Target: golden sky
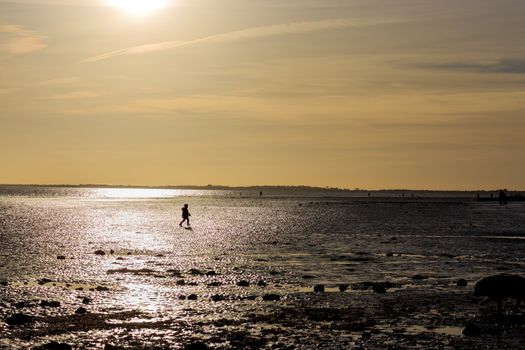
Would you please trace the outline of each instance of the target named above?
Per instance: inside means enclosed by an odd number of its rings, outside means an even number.
[[[525,25],[525,0],[127,0],[0,0],[0,183],[91,183],[153,185],[181,184],[266,185],[304,185],[370,188],[457,189],[525,188]]]

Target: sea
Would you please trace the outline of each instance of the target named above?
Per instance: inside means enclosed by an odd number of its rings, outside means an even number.
[[[74,349],[244,349],[325,349],[380,348],[396,334],[396,327],[404,330],[405,338],[395,338],[392,344],[404,348],[453,347],[464,338],[461,334],[466,319],[476,313],[478,306],[470,297],[475,280],[494,273],[523,273],[525,269],[525,202],[511,202],[503,207],[497,202],[477,202],[475,192],[346,192],[275,189],[261,192],[257,190],[180,190],[176,189],[12,186],[0,186],[0,349],[35,349],[55,343],[67,344]],[[431,297],[440,306],[439,292],[465,307],[449,305],[420,313],[395,315],[378,311],[387,302],[413,306]],[[189,204],[190,225],[179,226],[183,204]],[[458,314],[454,323],[440,319],[445,311]],[[30,316],[20,324],[13,324],[12,315]],[[409,331],[423,326],[429,328],[420,332]],[[432,331],[432,327],[450,331],[441,333]],[[468,284],[460,290],[459,279]],[[409,341],[411,333],[417,341]]]

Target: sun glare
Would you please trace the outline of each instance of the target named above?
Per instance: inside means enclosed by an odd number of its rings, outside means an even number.
[[[135,16],[146,15],[151,13],[157,10],[164,8],[168,6],[169,0],[109,0],[110,5],[114,7],[118,8],[130,14]]]

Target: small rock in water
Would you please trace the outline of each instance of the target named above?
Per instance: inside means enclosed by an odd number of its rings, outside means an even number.
[[[176,281],[176,285],[180,286],[184,286],[186,284],[185,280],[181,279],[181,280]]]
[[[314,287],[314,292],[323,293],[325,290],[325,286],[323,285],[317,285],[315,286]]]
[[[189,300],[197,300],[198,298],[199,297],[195,294],[191,294],[186,298]]]
[[[238,286],[243,287],[247,287],[251,284],[248,281],[242,280],[238,282],[237,285]]]
[[[259,287],[266,287],[267,285],[268,284],[264,281],[262,280],[259,280],[257,284]]]
[[[204,272],[200,271],[202,270],[196,269],[190,269],[189,273],[193,275],[204,275]]]
[[[35,348],[32,349],[34,350],[72,350],[72,346],[66,343],[59,343],[55,341],[53,341],[51,342]]]
[[[40,306],[45,307],[54,307],[52,308],[60,307],[61,305],[59,301],[51,301],[41,300],[40,305]]]
[[[83,308],[85,307],[82,307],[78,308],[75,312],[75,314],[83,314],[87,313],[87,309]]]
[[[482,331],[480,327],[475,324],[471,322],[468,322],[462,332],[462,334],[469,337],[474,336],[478,336],[482,334]]]
[[[213,271],[210,271],[206,272],[206,275],[209,276],[216,276],[217,274],[216,272],[212,270]]]
[[[110,251],[110,254],[114,254],[115,252],[112,248]]]
[[[279,301],[280,299],[280,295],[274,294],[266,294],[263,296],[263,300],[266,301]]]
[[[57,256],[57,259],[60,260],[64,260],[67,258],[65,256],[61,255]]]
[[[220,295],[214,295],[210,297],[211,300],[215,302],[227,300],[226,299],[224,296]]]
[[[97,250],[93,253],[96,255],[100,255],[101,256],[106,255],[105,251],[101,250]]]
[[[213,282],[209,283],[206,285],[209,287],[217,287],[222,285],[222,283],[218,281]]]
[[[456,281],[456,285],[460,287],[465,287],[469,284],[468,283],[465,279],[460,279]]]
[[[97,286],[95,289],[95,290],[100,292],[101,291],[109,291],[109,288],[107,287],[101,286]]]
[[[302,278],[305,279],[315,279],[316,277],[317,276],[309,275],[303,275]]]
[[[32,316],[20,313],[17,313],[10,316],[4,321],[9,325],[24,325],[32,322],[33,321],[33,317]]]
[[[210,349],[205,343],[201,342],[196,342],[188,344],[187,344],[184,349],[187,350],[208,350]]]
[[[90,299],[86,297],[84,297],[82,301],[83,304],[89,304],[91,303],[91,299]]]
[[[413,278],[411,279],[416,280],[424,280],[428,278],[428,276],[424,276],[419,274],[417,274],[411,277]]]
[[[349,285],[347,284],[342,284],[339,286],[339,290],[342,292],[344,292],[348,289]]]
[[[44,278],[39,280],[38,279],[38,284],[41,285],[42,285],[52,282],[52,280]]]

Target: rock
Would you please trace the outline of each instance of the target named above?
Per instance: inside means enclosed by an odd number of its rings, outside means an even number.
[[[107,287],[101,286],[97,286],[95,289],[95,290],[100,292],[103,291],[109,291],[109,288]]]
[[[348,289],[349,285],[347,284],[341,284],[339,287],[340,292],[344,292]]]
[[[193,275],[204,275],[204,272],[200,271],[202,270],[194,269],[190,269],[189,273]]]
[[[314,279],[318,277],[311,275],[310,275],[303,275],[302,278],[305,279]]]
[[[238,282],[237,285],[238,286],[242,287],[246,287],[250,286],[250,283],[248,281],[242,280]]]
[[[209,287],[217,287],[222,285],[222,283],[217,281],[216,282],[212,282],[206,285]]]
[[[75,314],[83,314],[87,313],[87,309],[83,308],[85,307],[82,307],[78,308],[75,312]]]
[[[370,332],[366,331],[368,332],[363,332],[362,335],[362,339],[370,339],[372,335],[371,332]]]
[[[382,294],[386,293],[387,291],[384,285],[379,284],[372,286],[372,289],[375,293]]]
[[[105,344],[104,349],[105,350],[127,350],[128,348],[123,347],[119,346],[115,346],[110,344]]]
[[[51,301],[41,300],[40,305],[40,306],[45,307],[52,307],[54,308],[62,306],[60,305],[62,304],[58,301]]]
[[[60,260],[64,260],[67,258],[65,256],[61,255],[57,256],[57,259]]]
[[[6,281],[0,281],[0,285],[3,286],[8,286],[8,282]]]
[[[110,254],[114,254],[115,252],[112,248],[110,251]]]
[[[38,284],[41,285],[47,284],[48,283],[53,282],[53,281],[49,279],[44,278],[39,280],[38,279]]]
[[[19,308],[25,308],[31,306],[31,305],[26,302],[22,301],[20,302],[18,302],[14,304],[15,308],[21,309]]]
[[[186,300],[186,296],[185,295],[181,295],[177,298],[180,300]]]
[[[102,256],[106,255],[105,251],[101,250],[97,250],[93,253],[96,255]]]
[[[281,273],[278,271],[273,270],[268,273],[271,275],[277,275]]]
[[[314,286],[314,292],[321,293],[323,293],[325,290],[325,286],[323,285],[318,285]]]
[[[183,348],[186,350],[208,350],[210,349],[205,343],[201,342],[196,342],[188,344]]]
[[[177,282],[176,280],[176,285],[180,286],[184,286],[186,284],[185,280],[178,280]]]
[[[266,294],[263,296],[263,300],[266,301],[279,301],[280,299],[280,295],[274,294]]]
[[[211,300],[215,302],[227,300],[226,299],[224,296],[220,295],[214,295],[210,297],[210,301]]]
[[[15,326],[24,325],[32,322],[33,321],[33,317],[32,316],[20,313],[16,313],[6,318],[5,322],[6,324]]]
[[[387,252],[385,256],[388,257],[392,257],[395,255],[391,252],[388,252],[388,254]]]
[[[481,335],[483,333],[480,327],[475,324],[471,322],[468,322],[462,332],[462,334],[468,337],[477,336]]]
[[[468,283],[465,279],[460,279],[456,281],[456,285],[460,287],[465,287],[469,284]]]
[[[267,285],[268,284],[264,281],[262,280],[259,280],[257,284],[259,287],[266,287]]]
[[[72,346],[66,343],[59,343],[55,341],[53,341],[51,342],[35,348],[32,349],[34,350],[72,350]]]
[[[195,294],[191,294],[186,298],[189,300],[197,300],[198,298],[199,297]]]
[[[91,299],[90,299],[86,297],[84,297],[82,301],[83,304],[89,304],[91,303]]]
[[[206,272],[206,275],[209,276],[216,276],[217,274],[216,272],[212,270],[213,271],[210,271]]]
[[[411,277],[413,278],[411,279],[416,280],[424,280],[428,278],[428,276],[424,276],[419,274],[417,274]]]

